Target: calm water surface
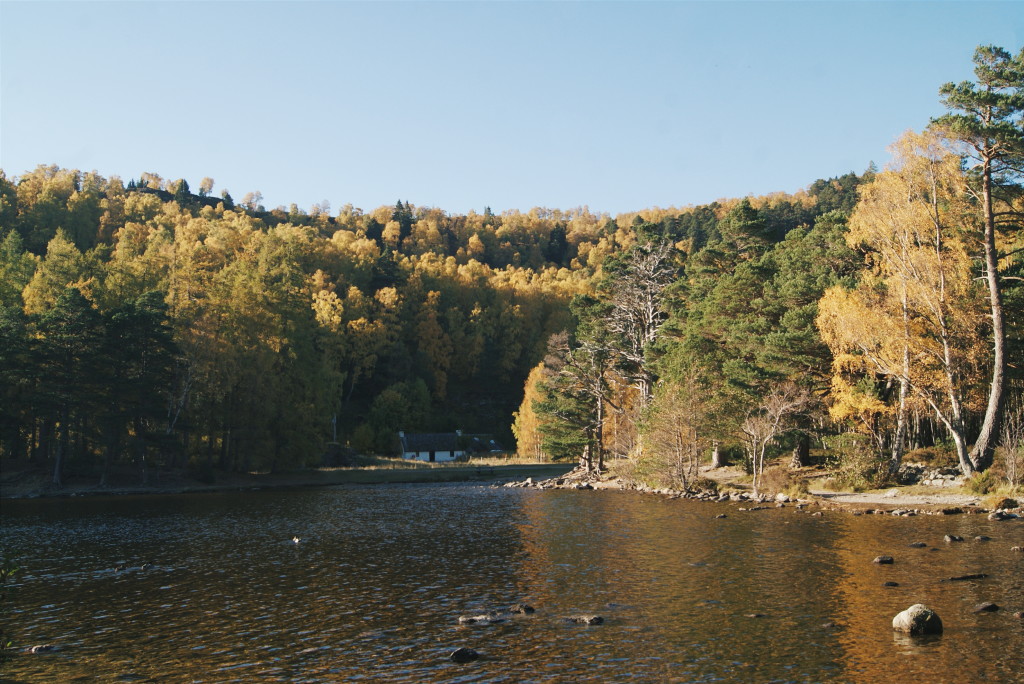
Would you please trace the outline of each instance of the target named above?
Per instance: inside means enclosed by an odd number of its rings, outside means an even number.
[[[829,513],[817,518],[791,508],[742,512],[733,504],[694,503],[621,492],[546,492],[467,485],[415,485],[233,494],[3,502],[2,550],[22,565],[9,623],[18,645],[56,643],[60,650],[47,655],[20,655],[2,667],[4,681],[323,682],[341,681],[532,682],[624,681],[647,682],[1024,682],[1024,624],[1011,613],[1024,609],[1024,555],[1009,550],[1024,543],[1024,522],[989,522],[982,516],[896,518]],[[891,618],[917,601],[937,609],[947,629],[939,638],[913,639],[893,635]],[[458,616],[529,602],[538,612],[490,626],[459,626]],[[475,648],[483,658],[463,666],[446,658],[459,645]],[[561,618],[582,613],[602,615],[604,625],[570,625]],[[945,577],[981,572],[990,577],[972,582],[942,582]],[[884,552],[896,558],[894,566],[876,566],[871,559]],[[985,600],[1004,610],[977,614],[972,607]],[[945,544],[944,534],[962,535],[964,543]]]

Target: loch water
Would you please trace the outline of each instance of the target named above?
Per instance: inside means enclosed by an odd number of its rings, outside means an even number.
[[[791,507],[741,512],[737,504],[696,502],[618,491],[539,491],[470,484],[430,484],[208,494],[3,501],[2,551],[21,565],[4,619],[17,645],[54,644],[50,654],[20,654],[0,667],[4,682],[137,681],[182,682],[983,682],[1024,682],[1024,622],[1012,614],[1024,609],[1024,554],[1010,549],[1024,544],[1024,521],[990,522],[982,515],[896,517],[827,512],[818,517]],[[892,616],[916,602],[937,610],[946,628],[941,637],[913,638],[892,633]],[[537,612],[486,625],[462,625],[458,617],[528,603]],[[462,645],[480,653],[477,661],[458,665],[447,656]],[[601,615],[603,624],[580,626],[563,618],[579,614]],[[983,579],[949,582],[949,577],[985,572]],[[973,612],[985,600],[1002,607],[997,612]],[[895,557],[892,566],[872,563],[880,553]],[[964,542],[944,542],[947,533],[964,537]]]

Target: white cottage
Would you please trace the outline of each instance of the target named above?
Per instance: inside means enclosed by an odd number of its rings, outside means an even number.
[[[466,456],[466,450],[460,430],[453,433],[412,433],[398,432],[401,444],[403,459],[435,462],[452,461]]]

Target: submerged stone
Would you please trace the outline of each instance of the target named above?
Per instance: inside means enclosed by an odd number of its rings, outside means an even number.
[[[603,624],[604,618],[598,615],[576,615],[563,618],[568,622],[577,624],[594,625]]]
[[[536,611],[533,607],[527,604],[520,603],[516,603],[509,607],[509,613],[516,614],[532,614]]]
[[[452,661],[460,664],[475,661],[480,657],[479,653],[473,649],[466,647],[460,647],[451,653],[449,657]]]

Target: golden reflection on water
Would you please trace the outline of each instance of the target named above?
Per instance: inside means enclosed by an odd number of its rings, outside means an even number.
[[[1024,608],[1023,556],[1008,549],[1024,542],[1024,522],[990,523],[981,516],[899,518],[828,513],[819,517],[790,508],[740,512],[736,505],[674,501],[634,493],[512,490],[472,486],[423,485],[127,500],[4,503],[3,546],[26,568],[14,605],[19,643],[58,643],[58,652],[45,656],[20,656],[4,670],[12,681],[69,681],[79,677],[176,681],[611,681],[878,682],[909,678],[933,682],[1014,681],[1023,669],[1024,631],[1010,613]],[[924,641],[892,634],[892,615],[919,601],[939,611],[947,632]],[[460,625],[457,618],[518,602],[531,603],[538,612],[486,626]],[[446,657],[457,646],[471,646],[484,656],[474,664],[454,665]],[[573,625],[563,617],[594,613],[606,618],[603,625]],[[983,571],[991,577],[973,582],[941,582],[944,577]],[[971,612],[984,599],[1005,608],[991,615]],[[884,552],[897,560],[888,567],[870,560]],[[944,534],[959,534],[968,541],[951,545],[941,541]]]
[[[848,578],[834,588],[842,603],[845,627],[840,634],[841,658],[845,681],[891,681],[895,675],[937,682],[992,681],[1021,681],[1019,673],[1024,671],[1020,621],[1011,616],[1024,605],[1024,582],[1020,559],[1009,549],[1024,536],[1021,524],[990,523],[982,515],[900,517],[835,515],[836,548]],[[940,614],[945,631],[940,636],[912,637],[891,632],[892,617],[915,603],[923,603]],[[994,600],[1005,608],[999,615],[978,615],[972,608],[983,600]],[[945,581],[950,577],[983,572],[990,576],[982,580],[959,582]],[[873,557],[886,554],[894,557],[893,565],[873,564]],[[950,544],[942,540],[947,533],[962,536],[967,541]],[[975,536],[991,536],[991,541],[976,541]],[[910,547],[915,541],[927,544],[922,548]]]

